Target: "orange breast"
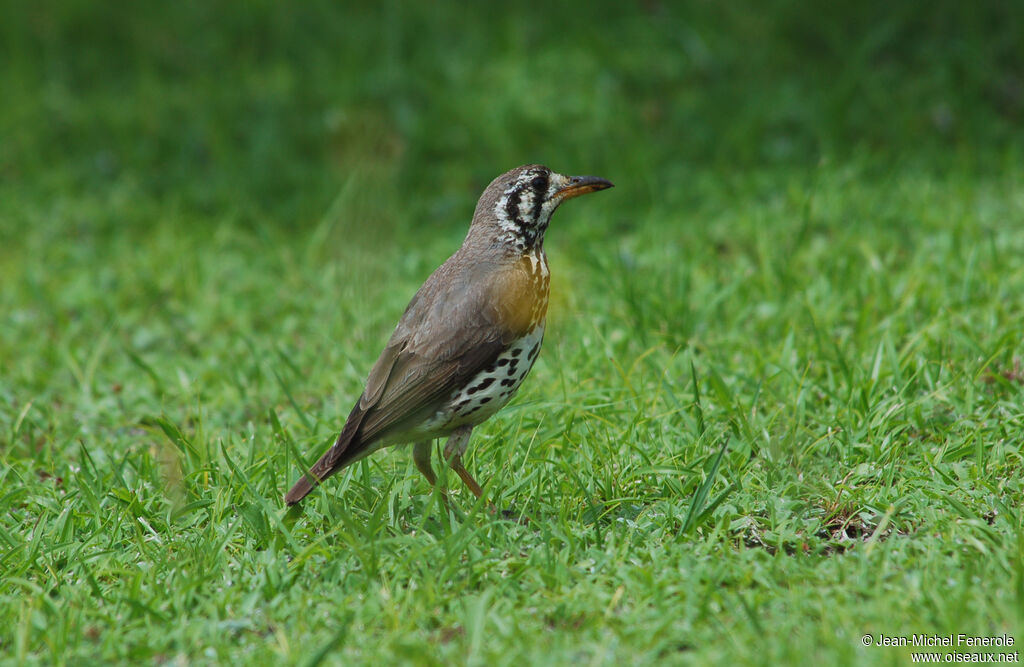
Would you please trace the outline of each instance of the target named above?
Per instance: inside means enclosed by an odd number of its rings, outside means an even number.
[[[533,330],[546,316],[549,293],[549,273],[546,258],[542,250],[533,254],[525,255],[501,274],[495,283],[493,296],[501,323],[515,334],[521,336]]]

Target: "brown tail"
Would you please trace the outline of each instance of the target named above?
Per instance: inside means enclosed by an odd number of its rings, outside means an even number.
[[[337,472],[353,461],[359,458],[360,453],[363,448],[357,437],[358,431],[365,413],[356,403],[334,445],[324,453],[321,457],[310,469],[309,474],[305,475],[297,481],[284,497],[285,502],[289,507],[299,502],[324,480]]]
[[[314,487],[307,477],[303,476],[292,487],[285,496],[285,501],[288,506],[295,505],[305,497]]]

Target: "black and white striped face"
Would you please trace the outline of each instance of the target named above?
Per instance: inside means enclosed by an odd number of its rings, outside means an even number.
[[[567,176],[554,172],[542,165],[526,165],[512,170],[492,181],[481,198],[474,220],[474,227],[478,219],[484,221],[489,234],[493,233],[495,222],[500,241],[519,252],[530,253],[542,246],[544,234],[554,211],[563,201],[584,194],[612,187],[612,183],[604,179],[591,176]]]
[[[543,166],[538,165],[522,168],[513,178],[506,182],[503,195],[499,198],[495,207],[495,214],[504,236],[522,250],[527,251],[542,243],[544,233],[548,226],[552,214],[563,199],[557,195],[570,182],[570,178],[554,172]]]

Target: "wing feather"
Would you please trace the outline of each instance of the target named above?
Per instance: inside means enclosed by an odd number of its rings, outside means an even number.
[[[448,398],[479,372],[491,364],[510,343],[525,334],[529,321],[520,315],[530,300],[526,274],[514,267],[510,270],[495,271],[479,265],[472,269],[458,268],[457,253],[428,279],[413,298],[385,348],[369,375],[366,386],[335,443],[310,470],[317,482],[301,478],[285,498],[290,505],[298,502],[319,482],[361,457],[377,442],[398,436],[434,414]]]

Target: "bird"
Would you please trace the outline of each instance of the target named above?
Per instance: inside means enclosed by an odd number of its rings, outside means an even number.
[[[614,186],[609,180],[592,176],[565,176],[537,163],[518,167],[495,178],[480,196],[467,234],[459,249],[429,276],[412,298],[369,375],[364,389],[333,444],[284,495],[288,507],[297,504],[325,479],[385,446],[413,443],[413,463],[432,486],[437,484],[431,461],[434,439],[448,437],[443,450],[445,461],[479,500],[484,492],[462,462],[473,429],[499,411],[511,399],[536,360],[544,335],[549,293],[549,270],[543,242],[552,214],[565,200]]]

